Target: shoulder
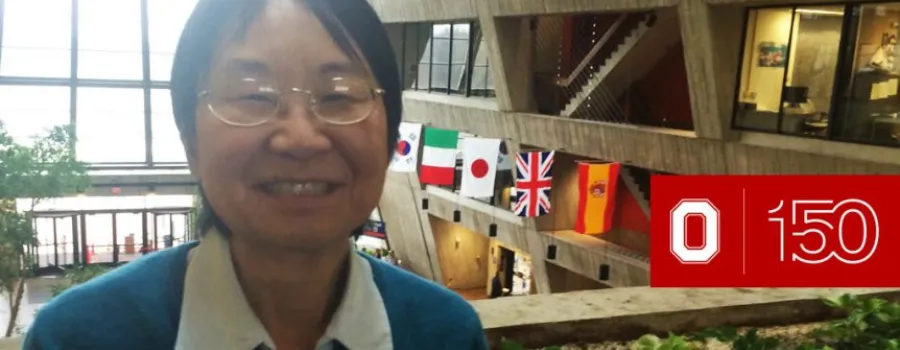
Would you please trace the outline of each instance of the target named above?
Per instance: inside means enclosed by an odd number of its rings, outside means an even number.
[[[421,342],[435,341],[427,348],[442,349],[480,349],[484,338],[481,322],[472,305],[458,294],[442,286],[406,271],[378,260],[367,257],[371,264],[374,278],[388,311],[396,346],[398,334],[401,338],[408,337],[419,342],[415,348],[425,348]],[[403,334],[413,330],[416,334]]]
[[[196,244],[187,244],[151,254],[128,263],[65,292],[40,309],[26,336],[25,349],[56,349],[62,344],[76,344],[99,349],[108,348],[121,338],[137,340],[164,339],[167,331],[177,332],[177,324],[180,313],[180,297],[183,289],[184,275],[187,264],[187,252]],[[149,334],[134,334],[137,329],[145,330]]]

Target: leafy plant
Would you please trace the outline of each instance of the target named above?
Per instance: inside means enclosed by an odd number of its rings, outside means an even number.
[[[882,350],[895,349],[900,349],[900,308],[900,304],[889,302],[882,299],[872,298],[862,299],[845,293],[842,297],[825,299],[827,305],[840,309],[848,313],[848,317],[831,322],[825,327],[814,332],[813,335],[823,343],[827,344],[839,349]]]
[[[687,339],[670,332],[668,338],[662,339],[654,335],[646,335],[638,339],[631,347],[632,350],[692,350],[697,349]]]
[[[51,129],[46,136],[35,138],[28,145],[16,143],[0,121],[0,292],[8,296],[10,315],[5,334],[9,338],[14,332],[19,308],[24,290],[24,280],[30,275],[32,258],[29,254],[30,248],[38,245],[31,213],[39,202],[48,198],[65,196],[87,188],[89,183],[85,165],[74,158],[74,134],[70,128],[60,126]],[[16,199],[30,198],[25,208],[17,206]]]

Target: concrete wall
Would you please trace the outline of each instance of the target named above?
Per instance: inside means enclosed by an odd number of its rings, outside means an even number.
[[[587,290],[605,289],[610,287],[590,278],[578,274],[550,262],[545,262],[550,288],[552,293],[562,293]]]
[[[463,227],[437,217],[429,216],[429,220],[434,234],[435,247],[440,265],[442,277],[442,284],[454,289],[465,289],[486,288],[486,279],[489,274],[490,257],[489,253],[490,241],[487,237],[473,232]]]
[[[442,280],[437,257],[435,256],[434,241],[430,223],[425,215],[420,214],[421,197],[417,197],[417,192],[414,187],[415,177],[411,174],[389,173],[379,207],[381,211],[382,219],[386,224],[387,238],[404,266],[423,277],[438,281]]]

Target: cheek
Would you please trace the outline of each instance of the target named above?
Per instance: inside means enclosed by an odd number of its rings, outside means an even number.
[[[197,123],[197,166],[201,180],[208,185],[225,182],[231,182],[240,177],[241,171],[250,157],[250,142],[244,133],[239,133],[240,129],[232,128],[211,120],[203,115],[199,115]]]
[[[366,198],[371,197],[379,198],[385,177],[385,172],[389,163],[386,128],[383,118],[378,118],[358,129],[352,139],[353,150],[347,150],[352,161],[358,184],[356,190],[367,194]]]

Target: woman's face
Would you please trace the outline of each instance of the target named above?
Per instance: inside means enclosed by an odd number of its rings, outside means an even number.
[[[221,109],[213,113],[207,105],[214,98],[200,98],[197,108],[197,148],[191,164],[202,183],[210,204],[222,220],[242,239],[254,240],[283,247],[315,248],[337,242],[345,243],[350,232],[365,221],[380,198],[388,162],[386,116],[380,96],[376,95],[370,115],[360,123],[337,125],[323,121],[312,112],[307,95],[290,89],[318,91],[333,87],[334,81],[351,82],[371,88],[378,87],[365,64],[353,62],[334,42],[319,20],[300,0],[270,0],[259,17],[249,25],[245,35],[238,39],[226,41],[214,61],[205,90],[219,92],[245,89],[246,84],[272,87],[283,93],[276,115],[266,123],[252,127],[239,127],[228,125],[217,118]],[[250,98],[237,101],[239,108],[230,108],[230,112],[262,110],[260,101]]]

